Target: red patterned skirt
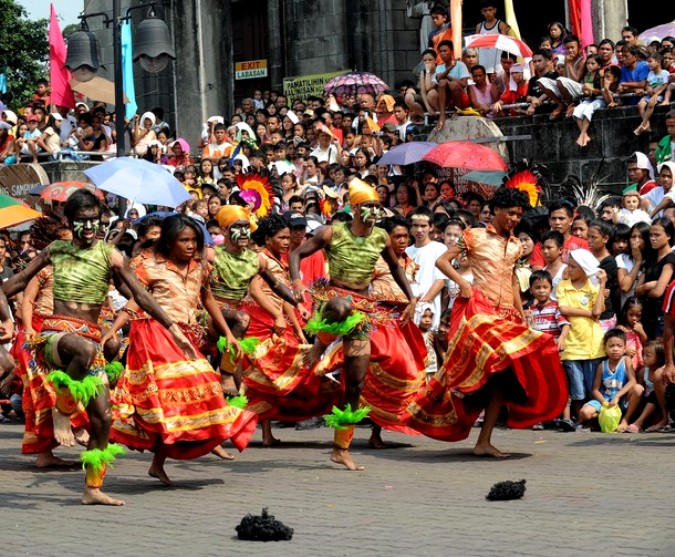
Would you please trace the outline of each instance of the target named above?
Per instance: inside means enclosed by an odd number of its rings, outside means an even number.
[[[553,419],[560,415],[566,404],[568,395],[566,379],[555,342],[551,336],[529,328],[514,314],[500,315],[480,292],[475,289],[471,299],[458,298],[453,308],[451,326],[448,335],[450,340],[445,364],[427,384],[421,388],[415,400],[409,405],[407,423],[419,432],[436,439],[447,441],[455,441],[467,438],[472,426],[486,402],[484,389],[492,382],[506,394],[508,414],[507,426],[514,428],[527,428],[539,422]]]
[[[246,447],[255,430],[258,417],[252,412],[229,406],[225,400],[219,383],[220,378],[203,356],[193,361],[186,360],[184,354],[176,345],[168,331],[153,319],[132,320],[129,338],[130,347],[127,353],[127,366],[115,389],[114,400],[116,407],[110,440],[121,443],[132,449],[153,451],[161,444],[167,445],[168,457],[185,460],[205,455],[228,438],[240,452]]]
[[[365,379],[361,399],[363,404],[371,408],[369,418],[378,425],[388,430],[411,434],[419,433],[404,423],[407,418],[406,408],[413,401],[425,379],[425,360],[427,352],[424,340],[418,328],[412,323],[402,324],[399,311],[395,308],[377,303],[377,301],[334,286],[323,288],[319,298],[330,299],[337,296],[351,298],[355,310],[365,313],[369,322],[368,331],[371,349],[371,360]],[[332,347],[327,368],[337,369],[344,367],[344,356],[341,344]]]
[[[342,396],[342,385],[324,376],[317,376],[302,363],[304,353],[290,323],[281,337],[273,336],[274,320],[270,314],[254,302],[245,302],[240,309],[250,315],[250,323],[246,336],[259,338],[262,343],[254,356],[246,358],[243,373],[243,381],[249,401],[247,408],[257,413],[260,420],[275,419],[285,421],[299,421],[329,413],[334,405],[339,404]]]

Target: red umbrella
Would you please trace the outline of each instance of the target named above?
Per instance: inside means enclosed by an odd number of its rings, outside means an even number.
[[[466,48],[477,48],[481,47],[494,48],[508,52],[522,58],[531,58],[533,55],[532,51],[525,42],[514,37],[501,34],[492,34],[482,35],[478,34],[465,37]]]
[[[446,168],[459,168],[469,170],[492,171],[504,171],[508,169],[506,163],[503,159],[497,152],[488,147],[468,141],[449,141],[439,145],[425,155],[422,160],[433,163]]]
[[[103,192],[101,190],[97,190],[95,186],[87,182],[69,181],[65,181],[61,182],[55,182],[45,187],[40,193],[40,198],[47,199],[54,201],[63,202],[67,201],[68,197],[77,190],[85,188],[90,190],[101,200],[105,199]]]

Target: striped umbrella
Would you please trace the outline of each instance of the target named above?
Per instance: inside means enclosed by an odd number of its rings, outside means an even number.
[[[33,209],[21,201],[6,195],[0,195],[0,229],[10,228],[18,225],[38,218],[42,216],[40,212]]]
[[[378,165],[406,165],[415,163],[421,161],[424,156],[439,144],[430,142],[414,141],[395,146],[381,157],[377,162]]]

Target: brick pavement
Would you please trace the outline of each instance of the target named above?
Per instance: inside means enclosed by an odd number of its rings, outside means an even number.
[[[328,462],[330,432],[326,429],[297,432],[290,429],[274,430],[285,442],[281,448],[261,449],[259,439],[232,464],[208,456],[196,461],[167,463],[167,471],[177,485],[166,489],[145,474],[151,457],[133,452],[119,459],[107,482],[108,493],[127,499],[126,508],[85,507],[78,504],[84,474],[79,470],[42,472],[31,468],[31,457],[19,455],[21,425],[0,425],[0,521],[3,537],[0,556],[202,557],[211,556],[490,556],[675,556],[673,521],[673,461],[675,434],[616,435],[496,430],[495,445],[514,453],[507,461],[476,459],[467,454],[472,441],[450,444],[386,433],[385,439],[396,444],[380,452],[366,448],[367,428],[358,428],[353,453],[368,470],[351,474]],[[293,541],[262,544],[236,540],[234,527],[246,512],[259,512],[263,506],[296,530]],[[489,502],[484,499],[494,481],[527,478],[527,494],[521,501]],[[76,450],[58,450],[58,454],[76,457]]]

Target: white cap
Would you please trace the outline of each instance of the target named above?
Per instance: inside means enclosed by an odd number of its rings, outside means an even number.
[[[17,114],[12,111],[8,109],[7,109],[2,112],[5,116],[6,121],[10,122],[11,124],[16,125],[18,121]]]
[[[55,119],[53,120],[62,121],[63,119],[63,118],[60,113],[51,113],[51,116]]]

